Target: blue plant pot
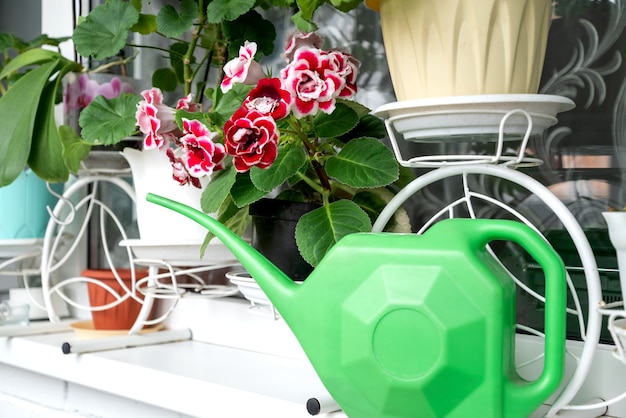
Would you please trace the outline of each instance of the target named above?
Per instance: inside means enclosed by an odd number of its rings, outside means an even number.
[[[43,238],[49,218],[46,207],[54,208],[58,199],[47,190],[46,183],[35,175],[32,170],[27,169],[10,185],[0,188],[0,240],[15,239],[24,239]],[[51,186],[57,193],[62,194],[64,185],[59,183]]]

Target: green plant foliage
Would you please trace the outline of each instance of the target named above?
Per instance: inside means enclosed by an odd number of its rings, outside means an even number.
[[[326,165],[328,175],[351,187],[358,188],[370,188],[386,186],[398,179],[399,175],[398,165],[392,152],[383,144],[372,138],[358,138],[347,143],[337,155],[329,158]]]
[[[139,100],[139,96],[132,94],[123,94],[118,97],[111,99],[107,99],[102,96],[98,96],[80,113],[79,123],[82,129],[81,134],[85,141],[91,144],[112,145],[124,138],[132,135],[136,129],[136,120],[133,113]]]
[[[79,54],[85,57],[92,56],[96,59],[100,60],[114,56],[125,46],[128,32],[139,20],[139,12],[130,3],[120,0],[110,0],[105,3],[93,9],[85,19],[76,28],[73,34],[72,38]]]
[[[340,200],[314,210],[302,216],[296,227],[296,241],[302,256],[309,264],[316,266],[330,248],[346,235],[359,232],[370,232],[372,227],[369,217],[356,203],[348,200]]]

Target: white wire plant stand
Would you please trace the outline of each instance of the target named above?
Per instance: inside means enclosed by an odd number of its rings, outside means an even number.
[[[134,203],[136,198],[134,189],[126,178],[131,175],[127,166],[118,169],[100,168],[83,171],[75,181],[68,186],[52,211],[42,244],[40,272],[46,309],[51,322],[59,322],[61,318],[52,303],[52,296],[57,295],[68,305],[76,310],[89,311],[101,311],[111,309],[131,299],[141,304],[141,309],[127,335],[138,336],[145,327],[153,327],[165,321],[185,294],[191,293],[201,295],[207,298],[229,296],[237,293],[238,289],[233,286],[207,284],[201,273],[238,265],[235,260],[226,258],[217,263],[214,259],[201,261],[199,251],[201,243],[193,247],[194,254],[187,254],[182,261],[175,258],[182,250],[174,242],[156,252],[152,251],[153,258],[139,258],[135,251],[143,249],[147,245],[143,241],[128,236],[125,226],[113,208],[99,198],[99,189],[105,186],[118,189],[123,197]],[[98,220],[99,247],[103,250],[105,262],[122,290],[116,290],[102,281],[81,274],[60,278],[55,277],[74,255],[86,246],[86,238],[89,222],[94,219]],[[90,284],[104,288],[113,298],[112,302],[92,307],[73,293],[72,286]],[[120,264],[130,270],[131,278],[130,284],[125,283],[120,274]],[[157,300],[160,304],[159,314],[152,317]],[[139,269],[147,269],[147,275],[141,278],[138,274]],[[179,339],[180,333],[174,333],[175,338]],[[88,350],[93,351],[97,349],[95,345]],[[182,251],[190,251],[187,245]],[[71,352],[79,352],[76,346]]]
[[[573,108],[573,102],[563,97],[542,95],[486,95],[430,99],[392,103],[377,109],[374,113],[384,118],[393,150],[399,163],[405,167],[430,169],[401,190],[387,205],[373,226],[374,233],[382,231],[396,211],[420,193],[428,195],[430,186],[439,185],[444,188],[450,179],[456,179],[457,188],[443,199],[434,199],[437,204],[421,221],[416,233],[422,233],[438,220],[455,217],[486,218],[495,215],[522,222],[544,236],[537,224],[549,212],[570,237],[582,266],[568,266],[567,283],[571,300],[566,313],[576,321],[583,347],[577,356],[570,351],[566,354],[575,362],[575,368],[553,400],[545,416],[549,417],[571,413],[577,416],[595,416],[609,405],[626,398],[626,393],[608,400],[593,400],[589,403],[574,405],[573,400],[585,382],[592,365],[601,334],[603,314],[608,316],[609,330],[616,344],[614,356],[626,365],[625,345],[619,339],[614,326],[615,320],[626,316],[622,302],[608,304],[604,303],[596,259],[587,237],[579,223],[565,204],[545,186],[516,168],[535,166],[543,162],[526,152],[530,135],[539,134],[556,122],[556,114]],[[423,144],[450,141],[474,141],[495,143],[492,152],[477,154],[453,154],[404,156],[399,139]],[[575,270],[584,274],[587,297],[587,313],[583,308],[570,272]],[[513,272],[509,272],[519,289],[518,293],[524,293],[540,304],[546,302],[543,295],[516,276]],[[520,187],[524,196],[531,196],[534,203],[525,211],[511,205]],[[517,324],[518,330],[542,338],[542,331],[526,325]],[[517,364],[518,370],[528,366],[528,362]],[[543,213],[539,215],[532,211],[540,206]],[[543,357],[539,356],[529,362],[540,362]],[[516,186],[506,191],[507,183]]]

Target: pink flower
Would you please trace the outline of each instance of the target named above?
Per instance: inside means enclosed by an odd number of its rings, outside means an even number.
[[[338,97],[348,99],[353,97],[357,92],[356,80],[361,63],[360,61],[350,54],[335,50],[330,52],[329,53],[329,58],[333,70],[336,71],[336,74],[345,80],[344,87],[340,92]]]
[[[175,121],[175,110],[172,108],[162,103],[163,97],[162,92],[158,88],[154,88],[140,92],[144,99],[137,104],[136,120],[140,130],[144,135],[144,149],[151,149],[162,148],[168,140],[175,140],[179,131],[179,129]]]
[[[289,63],[293,60],[295,52],[300,48],[313,48],[320,49],[323,45],[323,38],[314,32],[308,33],[297,31],[289,35],[284,51],[282,55],[286,62]]]
[[[286,117],[289,112],[289,107],[291,100],[291,94],[287,91],[281,88],[281,80],[278,78],[264,78],[259,81],[257,85],[248,95],[244,101],[242,106],[249,110],[257,110],[265,115],[269,114],[275,121]]]
[[[201,184],[198,178],[191,176],[187,170],[181,157],[176,157],[174,150],[171,148],[166,149],[166,154],[170,160],[172,166],[173,172],[172,177],[182,186],[190,184],[197,188],[201,188]]]
[[[99,85],[95,80],[91,80],[86,74],[80,74],[77,79],[67,84],[65,87],[63,95],[64,109],[65,111],[82,109],[88,106],[96,95]]]
[[[341,94],[346,82],[341,71],[346,71],[338,65],[336,57],[331,57],[327,52],[317,49],[310,49],[300,48],[295,53],[294,60],[281,71],[281,76],[283,80],[283,87],[292,94],[292,110],[295,116],[299,118],[309,115],[315,115],[320,110],[325,113],[331,114],[335,108],[335,99]]]
[[[96,95],[103,95],[105,98],[110,99],[120,96],[123,93],[134,93],[133,87],[128,83],[122,82],[120,78],[114,76],[109,83],[107,82],[100,85],[97,90]]]
[[[234,157],[233,164],[237,172],[247,172],[251,167],[256,166],[263,169],[269,167],[276,160],[279,139],[275,122],[271,117],[253,109],[248,111],[245,107],[241,107],[224,125],[224,143],[226,152]]]
[[[225,156],[224,145],[213,142],[220,136],[216,133],[210,132],[206,126],[200,121],[183,118],[183,132],[186,134],[179,139],[184,152],[183,162],[190,175],[197,178],[212,174],[213,171],[220,168],[220,164]]]
[[[189,112],[196,112],[201,110],[199,104],[195,103],[194,100],[193,94],[190,93],[181,99],[179,99],[177,103],[176,110],[185,110]]]
[[[230,90],[235,82],[247,84],[256,84],[264,75],[262,68],[254,59],[257,49],[257,43],[246,41],[239,51],[239,57],[233,59],[225,64],[223,70],[225,74],[221,84],[221,89],[224,94]]]

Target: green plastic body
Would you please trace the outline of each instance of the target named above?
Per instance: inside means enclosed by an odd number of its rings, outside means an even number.
[[[564,266],[559,256],[538,234],[517,221],[453,219],[438,222],[424,234],[352,234],[337,243],[305,281],[298,286],[245,242],[211,217],[158,196],[149,195],[148,200],[173,209],[199,222],[213,232],[234,254],[259,284],[293,331],[328,391],[349,417],[464,417],[527,417],[558,388],[564,372],[566,287]],[[494,240],[512,241],[521,245],[542,267],[546,276],[545,355],[543,372],[537,380],[528,382],[519,377],[514,366],[515,332],[515,285],[507,272],[485,247]]]

